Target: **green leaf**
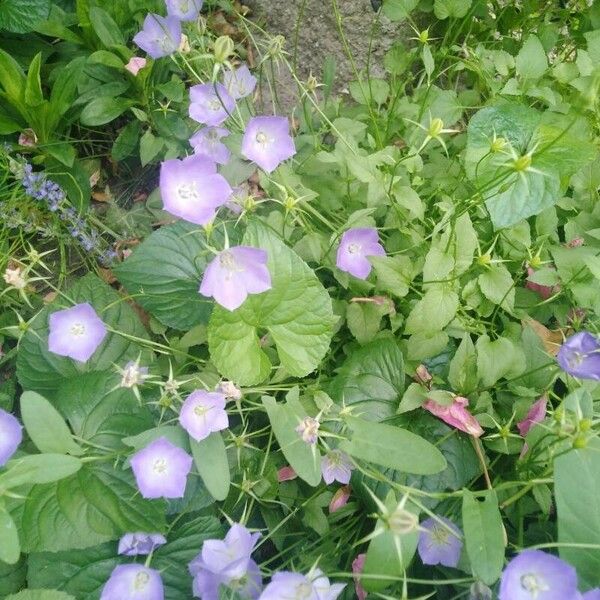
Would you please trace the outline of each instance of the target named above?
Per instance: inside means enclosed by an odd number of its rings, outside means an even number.
[[[14,521],[4,506],[0,501],[0,560],[8,564],[13,565],[17,563],[20,557],[20,545],[18,532]]]
[[[373,303],[354,302],[349,304],[346,313],[346,319],[348,327],[353,335],[360,344],[365,344],[372,341],[379,330],[383,314],[389,310],[386,307]]]
[[[242,385],[251,385],[266,379],[270,368],[270,360],[261,347],[258,334],[259,330],[267,330],[275,344],[281,364],[291,376],[302,377],[316,369],[329,348],[334,320],[331,300],[327,292],[311,269],[267,227],[259,222],[253,220],[249,225],[243,240],[244,244],[265,249],[268,255],[268,266],[272,280],[272,289],[262,294],[250,296],[240,308],[232,312],[218,306],[214,310],[209,324],[208,337],[211,358],[222,375]]]
[[[570,451],[556,458],[554,464],[555,493],[558,518],[558,532],[559,550],[561,558],[577,569],[579,580],[583,585],[591,588],[598,584],[598,574],[600,567],[600,554],[595,547],[569,547],[570,545],[583,544],[596,545],[600,536],[600,506],[597,502],[589,500],[598,498],[600,494],[600,441],[595,438],[588,442],[587,447]]]
[[[418,531],[399,535],[394,534],[383,519],[379,519],[375,526],[375,530],[379,529],[383,532],[371,540],[368,547],[365,563],[360,580],[365,590],[372,592],[377,592],[391,586],[393,582],[392,578],[401,579],[412,560],[416,551],[419,537]],[[390,491],[385,501],[386,508],[391,512],[397,507],[397,501],[394,492]],[[407,501],[405,509],[419,516],[419,510],[411,503]]]
[[[66,292],[66,296],[74,302],[89,302],[110,330],[92,357],[84,364],[72,360],[50,352],[47,347],[48,333],[48,319],[50,314],[67,306],[64,300],[60,299],[50,304],[37,315],[22,338],[20,344],[20,351],[17,358],[17,373],[19,381],[25,389],[33,390],[50,398],[66,378],[77,376],[85,372],[112,369],[115,364],[122,366],[130,360],[136,360],[140,355],[141,347],[115,332],[122,332],[138,338],[147,339],[147,334],[134,311],[117,293],[93,274],[87,274],[75,282]],[[142,351],[142,361],[148,352]]]
[[[131,100],[122,98],[98,97],[85,106],[81,113],[80,118],[81,124],[88,126],[97,126],[106,124],[112,121],[118,117],[135,103]]]
[[[19,456],[8,462],[6,471],[0,475],[0,486],[7,489],[25,484],[40,484],[51,483],[70,476],[77,472],[84,465],[79,458],[67,455],[47,454],[43,454]]]
[[[119,27],[108,13],[104,10],[98,7],[92,6],[89,11],[90,21],[94,31],[102,43],[107,47],[115,45],[125,45],[126,41]]]
[[[384,0],[383,9],[383,14],[393,21],[402,21],[406,19],[419,3],[419,0]]]
[[[383,256],[374,256],[369,259],[373,265],[377,278],[377,287],[382,290],[401,298],[407,295],[409,290],[409,285],[412,279],[413,266],[409,256],[398,255],[393,257]]]
[[[404,391],[404,379],[403,357],[396,341],[390,337],[372,342],[351,353],[339,370],[329,390],[332,398],[340,405],[353,406],[359,416],[364,419],[376,421],[381,421],[393,416],[396,412],[399,401]]]
[[[47,18],[50,10],[50,0],[3,0],[0,4],[0,30],[5,30],[16,33],[26,33],[33,30],[37,23]]]
[[[435,15],[438,19],[455,18],[462,18],[467,14],[472,4],[472,0],[435,0],[434,5],[434,11]]]
[[[140,137],[141,125],[139,121],[133,120],[128,123],[120,132],[115,141],[112,148],[111,154],[114,160],[120,161],[133,154],[138,144]],[[161,231],[165,228],[163,228],[158,231]]]
[[[0,48],[0,84],[11,100],[16,103],[23,97],[26,83],[26,78],[18,62],[9,54]]]
[[[164,145],[164,141],[162,138],[154,136],[150,130],[148,129],[142,136],[140,140],[140,160],[143,167],[150,163],[158,154],[162,149]]]
[[[512,341],[504,337],[500,337],[491,342],[488,335],[483,335],[478,338],[476,343],[477,357],[477,370],[480,381],[484,387],[490,387],[503,377],[509,379],[520,375],[525,369],[525,357],[521,349],[515,345]]]
[[[25,89],[25,101],[28,106],[33,107],[39,106],[43,102],[44,98],[41,85],[40,72],[42,61],[42,53],[40,52],[34,57],[29,66]]]
[[[17,592],[25,587],[26,587],[26,561],[23,556],[15,565],[9,565],[0,561],[0,596],[5,600],[9,595]]]
[[[47,589],[28,589],[6,597],[5,600],[77,600],[72,596],[60,591]]]
[[[465,333],[461,342],[454,356],[450,362],[448,380],[454,390],[459,393],[465,395],[476,389],[478,381],[477,374],[477,356],[474,345],[469,334]]]
[[[454,317],[458,309],[459,303],[458,294],[446,285],[442,284],[436,284],[429,288],[425,294],[416,304],[408,316],[406,322],[405,333],[423,334],[433,334],[443,329]]]
[[[465,489],[463,495],[462,514],[466,548],[474,575],[488,585],[492,585],[500,576],[504,561],[504,531],[495,491],[491,490],[480,492],[476,495]]]
[[[163,531],[165,527],[164,506],[163,501],[148,501],[140,497],[129,470],[124,471],[115,469],[111,463],[93,463],[83,467],[74,475],[56,483],[33,486],[17,510],[20,516],[20,531],[23,551],[55,551],[83,548],[118,538],[125,533],[135,531]]]
[[[77,57],[67,64],[61,66],[54,82],[50,96],[50,105],[48,119],[49,122],[48,127],[49,131],[53,131],[63,115],[71,108],[77,92],[77,88],[85,63],[85,57]]]
[[[212,309],[212,303],[198,292],[204,268],[213,257],[209,254],[204,245],[207,241],[203,230],[193,224],[182,221],[163,227],[149,236],[141,245],[136,248],[128,259],[114,268],[115,274],[135,300],[139,304],[165,325],[184,331],[198,324],[207,322]],[[213,243],[218,244],[223,240],[216,238]]]
[[[510,272],[503,264],[492,264],[484,273],[479,276],[478,283],[481,291],[486,298],[495,304],[502,306],[507,312],[512,312],[514,308],[515,294],[515,285]]]
[[[267,396],[262,396],[262,401],[267,413],[275,436],[286,459],[298,476],[312,486],[318,485],[321,480],[321,458],[316,445],[309,444],[303,441],[296,429],[301,422],[307,415],[299,400],[289,393],[285,404],[277,403],[275,399]]]
[[[57,410],[44,398],[35,392],[29,391],[23,393],[20,400],[21,416],[26,429],[29,436],[40,452],[45,453],[70,454],[77,456],[83,454],[83,449],[74,441],[70,430]]]
[[[55,405],[66,418],[77,436],[96,446],[116,450],[125,448],[122,439],[145,431],[153,427],[154,420],[148,407],[141,406],[131,389],[119,387],[119,376],[105,372],[84,373],[86,374],[65,381],[56,395]]]
[[[100,596],[102,588],[115,567],[120,564],[131,563],[131,558],[116,555],[116,543],[107,543],[82,550],[71,550],[55,553],[45,552],[32,554],[29,559],[28,580],[30,586],[59,588],[72,595],[79,600],[97,600]],[[189,600],[192,596],[192,579],[188,571],[188,564],[199,552],[204,540],[222,538],[222,528],[218,520],[211,516],[202,516],[175,526],[169,533],[167,544],[158,548],[153,554],[152,567],[160,571],[164,583],[166,600]]]
[[[16,132],[20,131],[23,127],[20,123],[5,115],[0,114],[0,135],[9,135]]]
[[[210,493],[215,499],[221,501],[226,499],[229,492],[230,484],[230,471],[227,456],[226,448],[221,432],[213,432],[206,438],[198,442],[190,438],[190,444],[195,465],[206,487]]]
[[[390,90],[389,85],[385,80],[372,78],[366,81],[354,81],[349,83],[349,91],[354,100],[360,104],[369,104],[373,103],[380,105],[386,101]]]
[[[428,475],[438,473],[446,468],[447,463],[444,457],[436,447],[419,436],[395,426],[367,421],[354,417],[346,417],[345,420],[352,431],[351,439],[341,442],[340,448],[355,458],[367,461],[385,467],[416,474]]]
[[[524,79],[538,79],[543,76],[547,69],[548,63],[546,53],[538,37],[531,33],[526,39],[515,60],[517,74]]]

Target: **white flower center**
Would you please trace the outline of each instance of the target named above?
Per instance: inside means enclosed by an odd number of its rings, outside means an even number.
[[[205,406],[201,405],[196,405],[193,410],[194,414],[198,416],[199,417],[203,417],[208,411],[208,410]]]
[[[362,248],[360,244],[354,243],[352,243],[348,245],[347,249],[348,253],[352,254],[356,254],[360,252]]]
[[[221,267],[230,271],[236,270],[236,262],[234,257],[232,253],[227,251],[223,251],[219,256],[219,260]]]
[[[549,587],[545,583],[538,575],[532,573],[528,573],[521,576],[520,582],[522,589],[530,593],[533,600],[536,600],[541,592],[549,591]]]
[[[85,326],[81,323],[75,323],[71,326],[70,331],[70,333],[74,336],[79,337],[84,335],[86,330],[85,331]]]
[[[154,472],[158,474],[164,474],[167,470],[168,466],[167,462],[164,458],[160,458],[155,461],[153,467]]]
[[[269,140],[267,135],[264,132],[260,131],[256,134],[255,140],[256,138],[256,141],[259,145],[266,146]]]
[[[190,183],[183,183],[178,186],[177,191],[179,198],[186,201],[191,200],[199,200],[199,194],[195,180]]]
[[[222,106],[222,105],[221,101],[217,98],[210,100],[208,104],[209,105],[209,109],[215,111],[215,112],[221,110]]]
[[[313,591],[313,586],[309,583],[301,583],[296,587],[295,596],[295,600],[302,600],[310,597]]]
[[[138,573],[135,578],[134,584],[134,588],[136,591],[140,591],[144,590],[149,582],[150,578],[149,574],[144,571]]]
[[[450,534],[448,530],[441,526],[434,525],[433,529],[431,531],[432,540],[433,539],[437,545],[447,545]]]
[[[162,37],[156,40],[158,44],[164,52],[169,52],[171,51],[173,47],[173,43],[168,35],[163,35]]]

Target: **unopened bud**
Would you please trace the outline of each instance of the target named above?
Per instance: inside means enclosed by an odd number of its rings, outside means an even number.
[[[229,57],[234,53],[234,43],[232,39],[228,36],[221,36],[214,42],[214,48],[213,52],[214,58],[217,63],[222,63],[226,62]]]
[[[419,33],[419,41],[424,44],[428,42],[429,38],[429,33],[428,29],[424,30]]]
[[[444,124],[441,118],[435,118],[430,122],[428,130],[428,134],[431,138],[435,138],[439,136],[442,131],[444,127]]]
[[[395,535],[405,535],[413,532],[417,530],[419,525],[418,516],[399,505],[390,515],[387,522],[390,529]]]

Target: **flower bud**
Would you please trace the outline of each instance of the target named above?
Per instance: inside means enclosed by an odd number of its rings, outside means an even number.
[[[234,43],[232,39],[228,36],[221,36],[214,42],[214,48],[213,52],[214,58],[217,63],[222,63],[226,62],[229,57],[234,53]]]
[[[418,516],[402,507],[403,506],[399,505],[388,517],[387,523],[391,531],[396,535],[403,535],[411,533],[417,530],[419,523]]]
[[[428,42],[429,38],[429,33],[428,29],[424,30],[419,33],[419,41],[424,44]]]
[[[495,138],[492,142],[490,146],[490,152],[495,153],[499,152],[503,150],[507,143],[506,139],[502,137],[498,137],[500,138]]]
[[[329,505],[329,513],[332,513],[340,509],[347,504],[350,496],[351,490],[350,485],[346,485],[339,488],[334,495]]]
[[[444,124],[441,118],[435,118],[430,122],[428,130],[428,134],[431,138],[435,138],[439,136],[442,131],[444,127]]]

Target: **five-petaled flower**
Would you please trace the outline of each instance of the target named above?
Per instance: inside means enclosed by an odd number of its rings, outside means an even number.
[[[107,333],[106,326],[88,302],[51,313],[49,319],[49,326],[48,347],[49,351],[59,355],[69,357],[80,362],[85,362],[93,355],[104,339]]]
[[[169,16],[173,16],[182,21],[194,21],[198,16],[203,4],[203,0],[166,0],[167,12]]]
[[[127,599],[136,600],[164,600],[164,590],[162,580],[159,572],[140,564],[127,564],[117,566],[112,572],[110,577],[104,586],[99,600],[123,600]]]
[[[295,429],[295,430],[299,435],[305,443],[313,445],[317,443],[320,425],[319,421],[311,417],[307,416],[300,423]]]
[[[450,567],[457,567],[460,558],[462,547],[461,535],[460,532],[454,523],[445,517],[439,516],[435,518],[428,518],[420,524],[420,532],[418,544],[418,551],[423,563],[427,565],[435,565],[439,564]]]
[[[164,437],[160,437],[152,442],[132,456],[130,461],[138,488],[144,498],[180,498],[184,496],[188,475],[192,466],[193,459],[187,452],[172,443]]]
[[[190,95],[189,116],[194,120],[202,124],[213,126],[218,126],[226,120],[235,108],[235,101],[229,94],[226,88],[220,83],[208,83],[196,85],[190,88]]]
[[[352,470],[354,465],[349,456],[345,453],[338,449],[333,449],[323,456],[321,462],[321,469],[324,480],[326,484],[330,484],[336,481],[343,484],[348,484],[350,480]]]
[[[180,410],[179,421],[181,425],[190,435],[195,441],[200,441],[206,438],[213,432],[220,431],[227,428],[229,424],[228,416],[225,410],[226,398],[224,394],[213,392],[209,392],[202,390],[196,390],[188,396]]]
[[[288,119],[284,117],[270,116],[263,116],[250,119],[245,130],[242,142],[242,155],[254,162],[266,172],[271,173],[279,164],[295,155],[296,151],[293,139],[290,135]]]
[[[223,250],[207,265],[199,290],[200,294],[209,297],[213,297],[218,304],[231,311],[235,310],[243,304],[249,294],[258,294],[271,289],[271,278],[267,263],[267,252],[261,249],[243,246],[237,246]]]
[[[583,379],[600,380],[600,341],[597,337],[586,331],[582,331],[573,335],[566,340],[559,349],[557,356],[557,360],[561,368],[570,375]]]
[[[254,91],[257,83],[257,79],[251,73],[247,65],[243,64],[235,70],[229,70],[224,73],[223,78],[223,83],[231,96],[233,98],[237,100],[246,97]]]
[[[205,127],[194,134],[189,140],[190,144],[194,149],[195,154],[206,157],[222,165],[226,164],[229,160],[231,153],[225,144],[220,141],[220,139],[229,135],[229,131],[221,127]]]
[[[146,52],[154,59],[170,55],[177,51],[181,42],[181,24],[179,19],[173,16],[163,17],[159,15],[150,13],[146,16],[142,30],[136,34],[133,40],[136,45]]]
[[[259,600],[282,600],[288,598],[292,599],[321,600],[336,600],[342,592],[346,585],[337,583],[331,584],[328,578],[322,574],[321,570],[316,569],[312,575],[305,575],[297,573],[283,571],[274,574],[271,581],[267,586],[261,595]]]
[[[214,219],[217,208],[226,203],[232,192],[231,188],[223,176],[217,173],[216,166],[212,160],[204,156],[194,155],[181,160],[175,159],[168,160],[162,163],[160,171],[160,190],[164,209],[173,215],[199,225],[204,225]]]
[[[371,272],[372,266],[368,259],[369,256],[385,256],[385,251],[383,247],[379,242],[379,238],[377,230],[373,228],[354,228],[348,230],[343,234],[337,251],[336,266],[341,270],[349,273],[359,279],[366,279]]]

